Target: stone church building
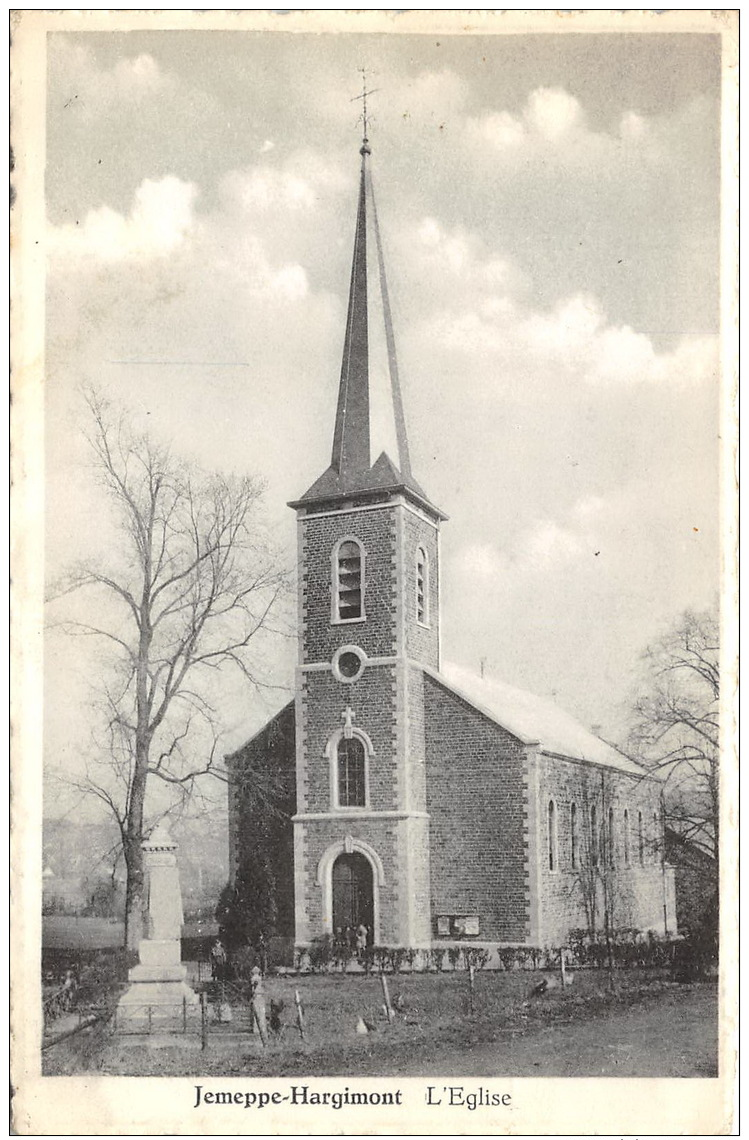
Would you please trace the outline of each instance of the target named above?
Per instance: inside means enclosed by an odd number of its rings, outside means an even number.
[[[330,466],[292,506],[298,527],[298,658],[294,696],[258,734],[228,758],[231,874],[271,901],[272,933],[301,945],[363,923],[375,945],[423,947],[453,939],[559,946],[573,928],[603,929],[606,907],[613,926],[675,932],[673,871],[664,863],[660,782],[548,701],[442,662],[440,636],[440,530],[447,517],[416,481],[411,469],[367,139],[363,143],[347,321]],[[371,455],[370,365],[374,292],[368,281],[368,260],[377,267],[380,334],[384,331],[395,453]]]

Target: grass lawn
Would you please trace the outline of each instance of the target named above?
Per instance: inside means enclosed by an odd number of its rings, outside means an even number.
[[[609,1036],[616,1042],[615,1020],[634,1011],[651,1012],[656,1026],[661,1009],[671,1012],[668,1049],[678,1049],[679,1005],[699,995],[699,1024],[705,1023],[705,1058],[684,1063],[689,1071],[672,1075],[710,1075],[717,1062],[713,1040],[717,1040],[717,987],[714,982],[682,987],[644,970],[615,971],[616,992],[611,993],[605,971],[579,971],[568,990],[555,989],[537,998],[529,993],[541,976],[521,971],[480,973],[476,977],[474,1013],[469,1013],[467,974],[463,972],[388,976],[391,999],[402,996],[403,1011],[392,1024],[386,1023],[380,977],[332,974],[296,977],[272,977],[266,980],[266,1000],[283,999],[283,1031],[264,1050],[258,1038],[237,1036],[229,1026],[212,1026],[205,1052],[180,1042],[155,1049],[135,1047],[105,1028],[89,1030],[44,1053],[44,1071],[49,1074],[97,1073],[116,1075],[308,1075],[375,1075],[402,1071],[411,1075],[440,1071],[460,1072],[461,1057],[486,1055],[487,1072],[491,1072],[491,1050],[496,1043],[542,1040],[554,1028],[563,1039],[572,1027],[594,1022],[600,1030],[607,1019]],[[302,1042],[294,1022],[294,989],[299,988],[306,1014],[306,1039]],[[566,1068],[544,1065],[544,1075],[582,1075],[569,1070],[569,1056]],[[361,1016],[374,1027],[367,1035],[359,1035],[355,1029]],[[654,1070],[645,1057],[641,1075],[659,1075],[658,1061]],[[451,1068],[442,1068],[451,1057]]]

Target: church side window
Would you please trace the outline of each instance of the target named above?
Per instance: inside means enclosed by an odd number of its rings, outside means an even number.
[[[334,552],[333,567],[334,574],[333,593],[333,620],[337,622],[360,620],[364,618],[364,570],[365,560],[364,549],[356,539],[345,539],[339,543]]]
[[[339,807],[366,807],[366,758],[364,745],[360,739],[355,736],[348,738],[344,736],[339,740],[337,748],[337,786]]]
[[[614,866],[615,860],[615,843],[616,839],[615,832],[614,808],[609,808],[608,815],[608,830],[607,834],[608,846],[608,862],[609,866]]]
[[[579,856],[578,851],[577,820],[577,805],[572,802],[570,813],[570,854],[571,866],[573,870],[577,869]]]
[[[552,873],[557,870],[557,838],[556,809],[554,801],[550,800],[548,806],[548,861],[549,869]]]
[[[418,622],[423,625],[428,625],[429,621],[429,568],[428,557],[423,547],[418,547],[416,561],[416,606]]]
[[[624,853],[624,861],[626,867],[630,866],[630,840],[629,817],[628,809],[625,809],[623,815],[623,831]]]
[[[597,810],[594,804],[590,810],[590,839],[591,861],[592,866],[598,866],[598,861],[599,841],[597,819]]]

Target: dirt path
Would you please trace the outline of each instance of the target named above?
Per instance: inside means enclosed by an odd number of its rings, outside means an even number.
[[[378,1058],[377,1075],[421,1076],[432,1075],[539,1077],[717,1077],[718,1071],[717,987],[703,986],[690,990],[673,991],[643,1005],[613,1011],[585,1021],[540,1028],[467,1049],[443,1051],[392,1066],[383,1058]]]

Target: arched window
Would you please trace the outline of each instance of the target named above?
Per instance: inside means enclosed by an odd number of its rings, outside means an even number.
[[[615,833],[614,812],[613,808],[609,808],[608,817],[607,845],[608,847],[608,865],[613,866],[615,862]]]
[[[337,745],[337,798],[339,807],[366,807],[366,756],[364,744],[357,736],[342,736]]]
[[[423,625],[429,625],[429,565],[427,553],[421,545],[417,550],[416,561],[416,605],[417,621]]]
[[[644,846],[643,823],[642,811],[638,811],[638,857],[640,865],[644,865]]]
[[[573,870],[578,868],[578,847],[577,824],[577,806],[572,802],[570,814],[570,844],[571,866]]]
[[[365,559],[363,547],[356,539],[348,538],[341,541],[334,550],[333,563],[333,621],[339,622],[360,620],[364,618],[364,581]]]
[[[624,852],[624,863],[626,867],[630,866],[630,842],[629,819],[629,814],[628,809],[625,809],[623,815],[623,830]]]
[[[549,869],[552,873],[557,870],[557,839],[556,808],[553,800],[550,800],[548,806],[548,863]]]
[[[595,805],[592,805],[590,811],[590,839],[591,861],[592,866],[598,866],[599,841],[597,819],[597,810]]]

